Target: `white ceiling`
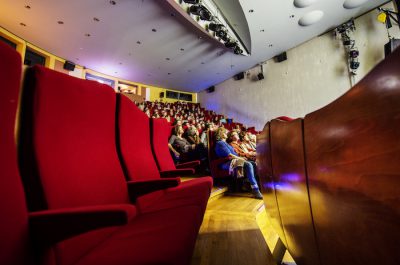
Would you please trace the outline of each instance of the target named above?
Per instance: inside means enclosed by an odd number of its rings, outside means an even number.
[[[0,26],[51,53],[102,73],[141,83],[186,91],[197,92],[227,79],[240,72],[248,69],[337,26],[353,17],[358,16],[388,1],[386,0],[296,0],[296,6],[309,5],[303,8],[295,7],[293,0],[215,0],[215,2],[234,27],[243,40],[248,43],[251,52],[250,56],[235,55],[199,30],[190,23],[165,0],[115,0],[116,5],[111,5],[109,0],[39,0],[0,0]],[[323,17],[316,23],[306,27],[299,25],[299,20],[306,14],[316,10],[323,11]],[[346,1],[346,6],[362,5],[352,9],[343,8]],[[64,21],[61,26],[57,21]],[[20,23],[26,24],[25,28]]]

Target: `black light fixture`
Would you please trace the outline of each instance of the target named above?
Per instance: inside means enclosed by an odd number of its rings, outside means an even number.
[[[351,60],[350,63],[350,69],[355,70],[357,70],[359,68],[360,64],[358,61]]]
[[[243,51],[236,43],[236,45],[233,49],[234,53],[238,55],[243,53]]]
[[[184,0],[182,1],[188,4],[197,4],[201,1],[199,0]]]
[[[354,49],[352,50],[350,50],[349,53],[349,57],[352,58],[357,58],[359,55],[359,51]]]
[[[233,47],[237,46],[236,42],[230,40],[226,42],[225,45],[226,48],[235,48]]]
[[[212,31],[216,31],[214,32],[221,30],[225,28],[224,25],[213,22],[208,25],[208,29]]]
[[[207,8],[202,5],[192,5],[191,7],[190,5],[189,12],[192,14],[199,16],[201,20],[211,21],[213,18],[213,17],[211,13]]]

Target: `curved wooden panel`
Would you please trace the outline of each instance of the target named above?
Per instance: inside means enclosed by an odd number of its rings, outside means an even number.
[[[266,210],[271,220],[272,225],[279,236],[281,240],[285,245],[287,247],[286,239],[284,233],[276,197],[273,178],[272,164],[271,160],[270,139],[270,125],[271,124],[267,123],[264,128],[262,132],[257,137],[257,167],[258,175],[260,179],[261,192],[263,193],[263,198]]]
[[[271,142],[271,148],[273,175],[277,199],[281,218],[288,246],[289,251],[298,265],[315,265],[320,264],[312,221],[308,192],[306,176],[304,155],[302,125],[302,118],[289,122],[274,120],[270,124]]]
[[[370,265],[374,264],[395,265],[400,264],[400,135],[400,50],[398,49],[393,55],[374,69],[369,75],[342,97],[324,108],[306,116],[304,128],[310,195],[315,225],[322,263],[326,265],[348,264],[357,265]]]

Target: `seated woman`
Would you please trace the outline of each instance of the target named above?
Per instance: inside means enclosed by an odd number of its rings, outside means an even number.
[[[238,132],[235,129],[228,134],[228,139],[229,143],[233,148],[236,153],[241,157],[245,158],[248,160],[256,162],[256,153],[253,151],[248,150],[242,140],[239,136]]]
[[[170,137],[168,146],[174,155],[174,159],[176,162],[185,160],[190,161],[195,160],[206,161],[207,159],[206,152],[204,148],[201,144],[195,145],[197,144],[191,144],[188,140],[183,137],[184,130],[181,125],[176,125],[174,128],[174,134]]]
[[[255,198],[259,199],[263,198],[255,178],[254,167],[252,163],[248,161],[244,158],[242,158],[234,151],[233,147],[226,142],[227,137],[227,133],[225,127],[219,127],[216,132],[216,139],[217,141],[215,147],[215,152],[217,156],[221,158],[228,157],[230,160],[223,163],[219,165],[221,169],[232,171],[232,169],[242,166],[244,170],[245,175],[251,184],[252,192]]]

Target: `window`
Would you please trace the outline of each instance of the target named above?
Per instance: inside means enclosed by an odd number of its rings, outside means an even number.
[[[177,99],[179,99],[179,94],[178,92],[168,91],[167,89],[166,94],[166,98]]]
[[[166,98],[175,99],[177,99],[187,101],[192,101],[192,94],[185,93],[181,93],[167,90],[166,93]]]
[[[188,101],[192,101],[192,94],[183,93],[179,93],[179,99],[181,100]]]
[[[43,56],[37,53],[32,50],[27,48],[26,51],[24,60],[24,64],[30,66],[36,65],[40,65],[45,66],[46,58]]]
[[[9,45],[13,48],[16,49],[17,45],[17,44],[13,42],[8,39],[1,36],[0,37],[0,41],[1,41]]]

